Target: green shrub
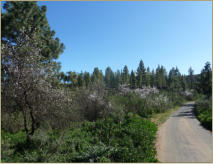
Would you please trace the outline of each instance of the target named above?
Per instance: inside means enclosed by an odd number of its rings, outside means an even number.
[[[16,151],[16,145],[22,144],[26,142],[26,134],[24,132],[20,131],[16,133],[12,134],[8,132],[5,132],[3,129],[1,132],[1,144],[2,148],[1,150],[2,162],[12,162],[17,159],[13,159],[13,155]]]
[[[212,104],[211,97],[209,98],[205,96],[202,97],[198,100],[195,102],[195,114],[203,126],[210,130],[212,130]]]
[[[124,121],[119,124],[115,124],[115,123],[112,119],[100,120],[97,121],[93,124],[88,125],[90,126],[85,126],[84,129],[91,133],[97,140],[97,142],[103,142],[106,146],[111,147],[111,153],[106,157],[114,162],[155,162],[157,161],[156,157],[156,153],[154,145],[155,137],[157,130],[157,126],[153,123],[147,120],[143,119],[139,116],[130,112],[126,117]]]
[[[111,118],[101,119],[94,122],[86,122],[82,124],[82,127],[78,128],[73,128],[60,133],[56,131],[52,131],[38,130],[31,139],[30,143],[26,143],[26,136],[22,131],[15,134],[5,133],[3,130],[2,137],[2,143],[4,148],[2,152],[2,161],[7,162],[157,162],[156,153],[154,144],[157,127],[154,123],[142,118],[138,114],[128,113],[125,117],[123,121],[118,122]]]
[[[182,97],[177,95],[179,94],[173,95],[172,95],[167,92],[167,93],[152,95],[145,97],[147,98],[142,98],[138,95],[135,93],[130,93],[124,96],[118,95],[111,96],[109,99],[112,104],[112,107],[116,106],[116,108],[120,107],[119,109],[123,110],[125,113],[130,112],[135,113],[141,116],[142,117],[147,118],[153,114],[154,113],[158,113],[163,112],[177,104],[181,104],[183,102],[183,98],[179,98]]]

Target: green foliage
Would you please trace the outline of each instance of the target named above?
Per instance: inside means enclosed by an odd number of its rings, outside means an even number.
[[[91,81],[90,75],[89,72],[85,72],[84,75],[83,79],[84,77],[84,81],[87,89],[87,87],[88,87]]]
[[[207,62],[201,72],[200,77],[200,85],[202,93],[206,95],[211,96],[212,94],[212,71],[211,66],[209,62]]]
[[[119,86],[122,82],[122,78],[121,74],[119,70],[117,70],[117,73],[116,71],[114,80],[115,88],[118,88]]]
[[[10,132],[6,132],[3,130],[1,130],[1,145],[2,150],[1,152],[2,162],[9,162],[13,160],[13,155],[15,151],[15,147],[17,144],[21,144],[25,143],[26,139],[26,134],[24,132],[20,131],[14,134],[8,133]]]
[[[144,86],[146,83],[146,69],[142,60],[141,59],[138,67],[137,70],[137,78],[136,76],[137,80],[137,84],[139,88],[143,88],[141,87]]]
[[[167,95],[169,99],[173,105],[173,106],[180,105],[183,103],[184,99],[183,95],[182,97],[178,92],[167,92]]]
[[[119,104],[117,105],[122,106],[124,107],[124,111],[127,112],[131,112],[139,114],[141,114],[141,116],[146,117],[147,117],[148,113],[144,108],[145,100],[140,98],[140,96],[134,93],[129,94],[125,96],[121,96],[117,95],[110,97],[110,101],[114,104]]]
[[[58,132],[54,131],[49,132],[44,130],[37,130],[30,143],[26,144],[26,136],[22,131],[15,134],[6,133],[2,130],[2,148],[4,148],[2,152],[2,161],[5,162],[157,162],[154,143],[157,130],[157,126],[149,121],[141,118],[141,117],[130,112],[125,118],[125,120],[118,122],[110,118],[99,120],[95,122],[86,122],[79,128],[73,128],[60,134]]]
[[[115,162],[156,162],[156,153],[154,145],[155,136],[157,131],[157,126],[149,121],[144,119],[137,115],[129,112],[126,116],[124,121],[117,124],[111,119],[101,120],[98,121],[94,124],[86,127],[87,132],[92,132],[92,135],[97,137],[97,140],[102,142],[106,145],[112,147],[110,154],[108,154],[108,158]]]
[[[130,81],[130,85],[132,89],[135,89],[137,86],[135,73],[132,71],[131,70]]]
[[[32,34],[36,34],[37,38],[40,42],[39,47],[41,48],[42,54],[45,58],[46,60],[57,59],[60,53],[61,54],[62,53],[64,49],[64,45],[60,42],[59,38],[55,37],[55,31],[51,30],[46,17],[46,10],[47,12],[46,6],[42,6],[40,7],[35,3],[37,2],[6,2],[3,7],[6,11],[6,12],[2,14],[2,38],[0,38],[4,41],[6,40],[15,43],[17,43],[17,38],[20,34],[20,31],[24,28],[29,36]]]
[[[181,75],[178,68],[176,67],[175,69],[174,67],[170,70],[168,79],[169,85],[169,89],[173,92],[179,92],[181,89]]]
[[[94,68],[94,70],[92,76],[92,82],[100,82],[104,81],[104,77],[102,71],[97,68],[99,67]]]
[[[194,85],[194,81],[193,83],[194,79],[194,75],[193,77],[194,71],[191,66],[188,71],[189,75],[189,88],[192,89],[193,89]]]
[[[85,85],[84,80],[83,76],[84,78],[84,76],[82,72],[78,75],[77,81],[79,82],[77,82],[79,87],[83,87]]]
[[[78,86],[78,81],[79,83],[78,79],[78,75],[74,72],[70,71],[66,73],[68,74],[64,76],[61,78],[65,81],[64,82],[66,81],[70,83],[72,84],[70,85],[72,88]]]
[[[105,75],[104,79],[106,84],[106,87],[111,88],[115,87],[115,77],[113,72],[110,67],[107,67],[105,71]]]
[[[212,100],[211,102],[212,98],[210,98],[212,97],[208,98],[205,96],[202,97],[198,100],[195,102],[195,113],[198,118],[202,124],[202,125],[208,129],[212,130]]]
[[[148,66],[146,73],[146,86],[148,86],[148,88],[151,84],[151,77],[150,68]]]
[[[109,98],[111,103],[112,103],[112,106],[118,106],[123,109],[124,112],[132,112],[137,114],[141,116],[146,118],[150,116],[154,113],[164,112],[166,110],[176,105],[178,105],[182,104],[183,100],[183,98],[178,94],[172,94],[168,92],[164,92],[159,94],[147,96],[147,97],[142,99],[139,95],[134,93],[130,93],[125,96],[116,95],[112,96]]]
[[[150,76],[150,83],[151,87],[157,86],[156,85],[155,74],[154,69],[153,69]]]
[[[159,66],[159,64],[156,70],[156,77],[155,75],[156,80],[156,84],[157,88],[161,89],[166,88],[166,75],[167,77],[166,73],[166,69],[162,66]]]
[[[127,66],[125,65],[123,69],[122,76],[123,85],[124,84],[129,84],[129,71]]]
[[[194,77],[192,68],[189,69],[189,81],[187,85],[187,77],[181,75],[177,67],[171,69],[168,77],[164,66],[158,66],[155,73],[153,69],[151,73],[149,67],[146,69],[142,60],[140,62],[135,76],[134,70],[129,76],[129,68],[125,65],[122,71],[113,72],[110,67],[106,68],[105,77],[100,69],[96,67],[91,75],[87,72],[76,73],[71,71],[66,73],[60,72],[60,64],[53,61],[63,52],[64,46],[55,36],[55,32],[50,29],[46,16],[46,6],[39,7],[35,2],[5,2],[3,8],[7,11],[2,16],[2,95],[2,100],[5,100],[2,106],[4,116],[2,120],[2,162],[157,162],[154,142],[157,130],[157,126],[147,119],[154,113],[158,113],[163,112],[174,106],[182,104],[185,98],[190,100],[196,98],[196,94],[186,97],[180,96],[180,91],[185,91],[190,84],[190,89],[197,87],[198,91],[209,96],[211,95],[211,70],[210,63],[207,63],[199,76],[198,85],[195,86],[193,82]],[[202,98],[196,102],[196,114],[201,123],[211,129],[212,116],[211,118],[211,100],[206,98]],[[120,84],[130,84],[132,89],[157,86],[160,90],[160,94],[150,95],[143,98],[139,95],[134,93],[130,93],[123,96],[116,94]],[[21,130],[25,129],[25,133]]]

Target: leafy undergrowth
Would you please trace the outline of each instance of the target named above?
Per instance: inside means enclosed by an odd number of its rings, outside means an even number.
[[[209,98],[205,96],[202,97],[198,100],[195,102],[195,114],[201,123],[204,127],[210,130],[212,130],[212,100],[211,102],[212,98],[211,97]]]
[[[128,113],[125,117],[124,121],[118,121],[111,119],[102,119],[95,122],[86,122],[79,128],[75,128],[67,130],[62,133],[54,132],[48,132],[44,130],[38,130],[32,138],[30,143],[26,144],[26,136],[24,132],[20,132],[12,134],[2,131],[2,162],[157,162],[156,155],[156,151],[154,145],[155,138],[157,130],[157,126],[148,120],[141,118],[138,114]]]

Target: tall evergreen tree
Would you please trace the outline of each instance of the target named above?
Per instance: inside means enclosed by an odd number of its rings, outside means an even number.
[[[146,76],[146,86],[150,87],[151,83],[151,76],[150,69],[151,68],[147,67]]]
[[[155,85],[155,73],[153,68],[151,75],[150,82],[151,87],[154,87]]]
[[[114,74],[110,67],[107,67],[105,71],[105,78],[104,79],[107,87],[113,87],[114,85],[113,86],[114,82]]]
[[[79,87],[83,87],[84,85],[84,79],[83,72],[82,72],[78,75],[77,82],[78,80],[78,85]]]
[[[137,77],[136,75],[137,82],[137,86],[140,88],[142,88],[142,81],[143,79],[141,70],[137,69]]]
[[[170,70],[169,75],[169,80],[168,78],[169,84],[169,88],[173,91],[179,91],[181,88],[181,75],[178,68],[176,67],[175,69],[174,67]]]
[[[115,86],[117,89],[122,82],[122,79],[121,74],[119,70],[117,70],[117,72],[115,74]]]
[[[161,89],[166,87],[166,70],[163,66],[159,66],[159,64],[156,70],[156,86]]]
[[[70,86],[72,87],[76,87],[78,84],[78,77],[77,73],[70,71],[68,72],[67,73],[67,74],[70,84],[71,82]]]
[[[142,60],[141,60],[137,69],[137,83],[138,87],[142,88],[143,85],[146,85],[146,69]]]
[[[188,71],[189,75],[189,85],[190,89],[193,89],[194,75],[193,77],[194,73],[194,70],[190,67]]]
[[[184,92],[186,90],[187,86],[186,78],[185,75],[182,75],[181,78],[181,87],[183,90]]]
[[[91,81],[89,72],[85,72],[84,74],[84,78],[85,86],[88,87]]]
[[[2,36],[1,40],[4,42],[6,41],[12,44],[17,44],[17,40],[18,36],[20,36],[22,30],[24,29],[26,35],[27,35],[32,38],[32,34],[36,35],[39,45],[38,45],[41,49],[41,53],[45,58],[42,60],[46,60],[57,59],[59,55],[63,52],[64,48],[64,44],[60,42],[59,38],[55,37],[55,33],[50,27],[48,23],[48,21],[46,17],[46,13],[47,9],[46,6],[41,6],[41,7],[37,5],[37,2],[11,1],[10,3],[9,1],[4,4],[3,8],[5,9],[5,13],[2,14],[2,32],[1,36]]]
[[[122,75],[123,83],[125,84],[129,84],[129,73],[128,68],[125,64]]]
[[[208,95],[208,96],[212,95],[212,71],[211,66],[209,62],[206,62],[204,67],[201,72],[200,77],[200,86],[202,93]]]
[[[104,77],[102,71],[97,68],[99,67],[95,67],[92,75],[92,82],[99,82],[97,81],[102,82],[104,81]]]
[[[130,79],[130,85],[132,89],[135,89],[137,87],[135,74],[132,70],[131,72]]]

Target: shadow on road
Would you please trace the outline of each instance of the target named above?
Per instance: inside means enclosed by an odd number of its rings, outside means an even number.
[[[207,125],[201,123],[197,118],[195,114],[195,109],[193,104],[185,104],[181,107],[185,109],[183,109],[179,112],[175,114],[172,116],[170,117],[178,117],[176,118],[181,117],[186,117],[192,119],[197,119],[199,122],[200,126],[201,126],[207,130],[209,130],[212,128],[207,127]]]
[[[182,108],[187,108],[187,110],[180,112],[172,116],[173,117],[187,117],[193,119],[197,118],[196,117],[194,113],[194,108],[193,104],[184,104]]]
[[[183,107],[188,107],[193,108],[195,106],[192,104],[184,104]]]
[[[193,112],[191,111],[187,111],[185,112],[181,112],[176,115],[172,116],[173,117],[186,117],[194,119],[196,118]]]

